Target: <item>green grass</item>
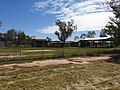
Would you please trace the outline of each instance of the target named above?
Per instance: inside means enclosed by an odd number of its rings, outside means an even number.
[[[12,61],[16,60],[17,61],[22,60],[24,61],[28,59],[32,60],[32,59],[36,60],[35,59],[52,58],[66,57],[79,56],[94,56],[104,54],[108,54],[114,51],[120,50],[120,48],[87,48],[71,47],[65,47],[64,49],[62,48],[51,48],[47,47],[41,48],[42,47],[38,48],[34,47],[30,48],[22,48],[16,47],[14,48],[0,48],[0,56],[13,56],[13,58],[0,58],[0,62],[7,61],[7,60],[9,61],[13,60]],[[52,51],[45,51],[33,52],[35,51],[31,52],[23,52],[26,50],[54,50]]]
[[[102,90],[108,90],[106,89],[113,90],[119,90],[120,88],[120,65],[118,64],[110,63],[103,61],[97,61],[99,62],[94,62],[90,64],[78,65],[71,64],[65,65],[55,65],[43,67],[30,67],[26,68],[14,66],[14,68],[12,69],[1,69],[0,72],[0,90],[97,90],[95,89]]]

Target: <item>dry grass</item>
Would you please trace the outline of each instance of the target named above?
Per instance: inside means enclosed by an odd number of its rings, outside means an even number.
[[[111,63],[106,62],[102,60],[103,61],[94,61],[88,64],[80,64],[78,65],[74,64],[60,65],[51,65],[44,67],[28,67],[26,68],[15,66],[12,68],[1,69],[0,72],[0,90],[97,90],[95,89],[102,90],[108,90],[106,89],[113,90],[120,90],[120,66],[119,64]]]

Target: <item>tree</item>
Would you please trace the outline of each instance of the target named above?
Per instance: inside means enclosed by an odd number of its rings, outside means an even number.
[[[85,38],[88,36],[85,34],[81,34],[80,38],[84,39]]]
[[[47,45],[48,47],[52,45],[51,44],[52,39],[48,37],[46,37],[47,41]]]
[[[15,29],[11,29],[7,31],[5,38],[8,43],[9,44],[13,44],[14,43],[15,44],[17,33]]]
[[[32,37],[31,37],[28,35],[26,35],[26,37],[25,44],[26,42],[28,48],[28,46],[31,47],[32,45]]]
[[[110,21],[108,23],[105,27],[104,29],[108,36],[109,34],[112,38],[113,37],[114,44],[117,46],[120,45],[120,1],[118,0],[111,0],[111,1],[107,3],[109,10],[111,10],[113,12],[114,16],[115,17],[110,17]]]
[[[46,37],[47,41],[52,41],[52,39],[48,37]]]
[[[2,33],[0,33],[0,42],[2,39]]]
[[[88,31],[87,36],[89,38],[94,38],[95,34],[96,35],[95,31]]]
[[[107,37],[107,35],[106,30],[102,29],[100,33],[99,37]]]
[[[76,35],[74,39],[75,40],[79,39],[78,35],[77,37]]]
[[[18,44],[24,44],[26,40],[26,36],[24,32],[23,31],[19,31],[18,34]]]
[[[58,26],[59,30],[58,28],[59,31],[57,31],[56,30],[55,35],[57,35],[59,40],[63,42],[63,46],[62,44],[63,47],[67,38],[68,40],[68,36],[69,38],[76,29],[77,31],[77,27],[78,26],[74,25],[74,20],[73,20],[66,22],[58,20],[54,23]]]

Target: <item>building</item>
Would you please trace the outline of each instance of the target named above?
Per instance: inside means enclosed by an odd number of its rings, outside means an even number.
[[[110,37],[98,37],[96,38],[83,38],[85,39],[80,38],[74,41],[74,42],[78,44],[78,46],[83,47],[112,47],[113,45],[113,39]]]
[[[63,47],[63,42],[61,41],[51,41],[51,47]],[[71,41],[65,41],[64,46],[66,47],[70,47],[72,43]]]
[[[48,40],[47,39],[34,37],[33,39],[32,37],[32,47],[46,47],[48,42]]]

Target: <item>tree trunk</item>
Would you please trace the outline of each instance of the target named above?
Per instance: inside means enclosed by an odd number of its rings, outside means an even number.
[[[63,42],[63,58],[65,55],[65,50],[64,52],[65,43],[65,39]]]
[[[64,47],[65,45],[65,41],[61,41],[61,47]]]

